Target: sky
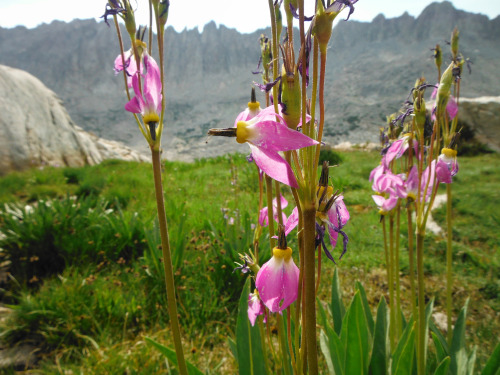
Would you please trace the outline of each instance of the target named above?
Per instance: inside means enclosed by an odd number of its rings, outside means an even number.
[[[213,20],[217,24],[236,29],[242,33],[250,33],[258,29],[269,26],[268,7],[268,1],[264,0],[171,0],[168,24],[179,32],[185,29],[197,28],[201,31],[204,25]],[[0,0],[0,27],[11,28],[20,25],[33,28],[43,23],[51,23],[54,19],[69,22],[76,18],[83,19],[93,18],[98,19],[104,12],[106,0]],[[433,0],[360,0],[355,6],[355,11],[351,19],[360,21],[369,22],[376,16],[381,13],[387,18],[393,18],[401,15],[406,11],[413,16],[418,16],[421,12]],[[500,15],[500,0],[450,0],[455,8],[474,13],[481,13],[492,19]],[[131,0],[131,5],[137,9],[136,16],[139,24],[147,24],[148,0]],[[306,15],[310,15],[312,11],[308,11],[308,4],[312,10],[313,0],[305,0],[306,6]]]

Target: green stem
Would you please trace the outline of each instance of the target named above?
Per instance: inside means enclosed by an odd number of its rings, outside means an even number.
[[[399,202],[398,202],[396,214],[396,224],[395,247],[395,272],[396,294],[396,336],[397,338],[401,337],[402,329],[401,306],[401,301],[400,278],[400,240],[399,242],[400,234],[400,217],[401,207]]]
[[[316,312],[315,289],[315,262],[316,212],[315,206],[310,204],[303,207],[304,223],[304,276],[305,310],[305,322],[304,333],[306,337],[307,355],[308,368],[310,375],[318,375],[318,369],[317,347],[316,330]]]
[[[425,375],[425,340],[427,339],[425,323],[425,290],[424,275],[423,248],[425,233],[419,230],[417,233],[417,239],[416,243],[417,251],[417,270],[418,292],[418,336],[417,359],[417,369],[418,375]]]
[[[415,267],[414,260],[415,262],[414,256],[415,258],[414,251],[414,233],[412,215],[412,208],[410,203],[407,210],[408,234],[408,241],[409,263],[409,273],[411,294],[412,310],[412,314],[414,319],[418,318],[417,317],[416,290],[415,283]]]
[[[154,179],[155,190],[157,205],[159,226],[162,246],[163,260],[168,305],[170,321],[179,370],[180,374],[187,375],[187,369],[184,357],[182,346],[175,291],[174,277],[169,239],[165,209],[161,176],[161,166],[160,151],[152,149],[152,159]]]
[[[395,351],[396,325],[396,307],[394,293],[394,280],[396,276],[394,274],[394,221],[392,214],[389,219],[389,261],[388,268],[390,268],[389,296],[390,298],[390,331],[389,329],[391,347],[391,351]]]
[[[447,198],[447,251],[446,255],[447,263],[447,294],[446,298],[447,312],[447,337],[448,343],[451,347],[452,337],[452,297],[453,276],[452,269],[452,204],[452,195],[451,184],[446,184]]]
[[[267,347],[265,343],[265,336],[263,318],[259,316],[258,322],[261,340],[261,344],[263,352],[264,360],[264,364],[266,369],[266,373],[270,373],[267,351]]]
[[[277,318],[278,335],[279,345],[281,353],[281,357],[283,369],[284,369],[285,375],[290,375],[289,363],[289,359],[287,347],[286,332],[282,332],[284,331],[284,325],[283,318],[281,314],[276,314]]]

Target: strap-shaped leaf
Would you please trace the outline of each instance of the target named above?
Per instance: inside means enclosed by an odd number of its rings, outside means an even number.
[[[387,373],[390,352],[389,343],[389,326],[387,304],[384,297],[382,297],[377,308],[377,313],[374,331],[373,348],[370,365],[370,375],[386,375]]]

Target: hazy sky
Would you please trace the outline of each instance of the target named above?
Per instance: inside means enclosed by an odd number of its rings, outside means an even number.
[[[191,29],[197,27],[201,30],[205,24],[213,20],[219,25],[222,24],[231,28],[235,28],[244,33],[248,33],[269,25],[268,8],[268,1],[264,0],[171,0],[171,4],[168,24],[174,27],[178,32],[186,28]],[[21,25],[32,28],[44,23],[49,23],[53,20],[71,21],[76,18],[84,19],[99,18],[104,12],[106,0],[0,0],[0,27],[9,28]],[[362,21],[370,21],[377,15],[382,13],[388,18],[398,17],[406,11],[416,17],[433,0],[359,0],[355,7],[355,11],[351,19]],[[451,0],[456,8],[470,12],[486,14],[491,20],[500,14],[500,0]],[[140,24],[147,24],[146,12],[148,8],[146,0],[131,0],[131,4],[137,7],[137,16]],[[306,15],[312,13],[306,7],[315,4],[314,0],[305,0],[306,8]]]

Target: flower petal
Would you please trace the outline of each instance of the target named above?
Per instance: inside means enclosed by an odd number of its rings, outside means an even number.
[[[272,151],[260,148],[249,143],[252,153],[252,157],[259,168],[272,178],[289,186],[297,188],[298,184],[296,179],[290,166],[276,151]]]
[[[260,298],[267,308],[272,312],[276,312],[280,311],[280,302],[283,297],[283,290],[284,258],[277,258],[273,256],[270,260],[261,267],[256,277],[256,288],[258,289]]]

